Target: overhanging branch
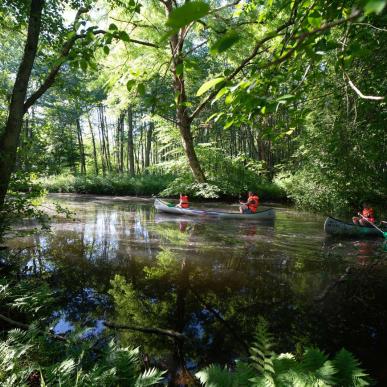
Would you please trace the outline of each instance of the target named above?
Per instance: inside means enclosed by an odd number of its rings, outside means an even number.
[[[161,335],[170,337],[174,339],[182,340],[186,340],[189,339],[187,336],[179,332],[173,331],[175,330],[157,328],[153,327],[142,327],[134,326],[123,324],[118,324],[111,322],[104,321],[104,325],[107,327],[115,329],[131,330],[146,333]]]
[[[296,40],[296,45],[284,55],[277,59],[268,63],[259,69],[263,69],[282,63],[292,56],[293,53],[301,46],[305,39],[311,36],[328,30],[334,27],[351,21],[356,19],[361,15],[361,11],[354,11],[350,17],[344,19],[340,19],[333,22],[324,24],[320,27],[308,32],[301,34]],[[275,31],[269,34],[258,42],[256,44],[251,54],[241,62],[241,63],[230,75],[225,78],[225,81],[230,81],[246,67],[252,59],[256,57],[259,51],[260,47],[268,41],[279,35],[277,34],[294,22],[290,21],[281,26]],[[215,89],[201,102],[189,117],[191,121],[201,112],[208,103],[214,99],[218,92],[218,89]]]
[[[382,96],[376,96],[364,95],[353,83],[347,74],[345,74],[345,76],[347,80],[349,85],[356,93],[360,98],[370,100],[384,100],[384,97]]]

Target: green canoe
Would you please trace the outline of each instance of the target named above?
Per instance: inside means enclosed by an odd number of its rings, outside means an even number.
[[[364,227],[349,223],[344,222],[333,218],[332,217],[328,217],[325,222],[324,227],[325,232],[330,235],[349,236],[376,236],[383,237],[383,234],[375,228],[371,226],[369,227]],[[386,228],[381,230],[386,231]]]

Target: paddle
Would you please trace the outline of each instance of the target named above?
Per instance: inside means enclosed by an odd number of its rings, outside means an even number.
[[[387,232],[382,231],[381,229],[377,227],[374,223],[371,222],[365,217],[360,213],[357,214],[359,215],[370,224],[379,231],[383,234],[384,238],[387,238]]]

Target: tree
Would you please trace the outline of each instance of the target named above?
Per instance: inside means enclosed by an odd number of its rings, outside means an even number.
[[[15,166],[16,156],[24,115],[47,91],[54,83],[63,65],[70,59],[84,70],[89,66],[95,67],[93,60],[93,51],[101,42],[95,42],[96,35],[104,35],[107,40],[101,41],[104,45],[114,37],[118,39],[122,36],[109,34],[103,30],[99,30],[94,26],[83,28],[85,21],[81,19],[91,8],[92,1],[87,1],[85,7],[78,7],[74,22],[69,28],[64,27],[63,6],[68,2],[51,0],[32,0],[26,1],[21,0],[15,4],[11,1],[6,1],[0,8],[1,13],[6,16],[11,15],[16,9],[18,17],[27,27],[27,37],[11,95],[6,124],[0,135],[0,209],[3,206],[10,179]],[[44,75],[39,87],[27,97],[27,93],[35,61],[39,51],[39,43],[41,36],[49,58],[48,63],[50,67],[49,71]],[[70,4],[75,10],[79,4],[74,0]],[[62,46],[59,55],[56,54],[58,44]],[[57,38],[54,43],[47,44],[53,40],[53,36]],[[80,41],[84,43],[78,47],[75,45]],[[136,11],[135,4],[130,9]],[[48,15],[43,14],[44,9]]]
[[[190,2],[180,5],[169,0],[160,0],[160,5],[156,5],[153,14],[160,18],[161,9],[165,8],[166,20],[163,27],[156,18],[149,23],[139,13],[135,19],[115,19],[121,22],[127,23],[135,28],[139,37],[150,36],[149,29],[160,35],[160,30],[164,32],[164,38],[154,45],[154,49],[165,52],[169,51],[165,65],[167,74],[170,68],[172,88],[175,94],[176,122],[180,132],[184,150],[192,172],[198,182],[205,182],[205,176],[195,150],[192,124],[212,102],[232,93],[232,82],[239,82],[250,71],[260,74],[266,69],[276,68],[296,56],[300,56],[314,46],[317,38],[335,28],[357,19],[361,15],[360,11],[341,6],[336,2],[311,3],[307,0],[291,2],[286,1],[266,2],[257,1],[243,6],[236,2],[217,7],[215,2],[210,5],[201,1]],[[238,51],[238,56],[232,54],[225,58],[227,65],[224,71],[216,71],[216,77],[211,79],[198,90],[197,96],[208,95],[198,102],[192,94],[198,82],[190,82],[186,75],[186,69],[202,49],[204,55],[209,52],[213,55],[225,56],[225,51],[235,47]],[[205,72],[205,77],[210,75],[211,68]]]

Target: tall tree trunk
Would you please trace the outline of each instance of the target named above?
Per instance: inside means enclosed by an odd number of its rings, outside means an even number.
[[[139,175],[144,169],[144,132],[145,124],[143,123],[141,124],[140,125],[140,137],[138,147],[138,169]],[[143,113],[140,113],[140,117],[142,114]]]
[[[124,167],[124,117],[125,117],[123,113],[121,113],[120,118],[120,131],[119,142],[120,146],[119,147],[119,161],[120,159],[119,169],[120,173],[123,173]]]
[[[187,99],[185,87],[185,80],[183,66],[183,52],[184,37],[186,34],[186,27],[182,27],[178,33],[172,35],[170,39],[170,45],[173,65],[172,69],[174,81],[174,89],[177,102],[176,107],[177,124],[181,135],[183,147],[191,170],[197,182],[205,182],[206,179],[195,151],[191,129],[191,121],[187,107]],[[166,7],[169,16],[173,10],[173,0],[162,1]]]
[[[133,135],[133,117],[132,108],[128,107],[127,113],[128,117],[128,155],[127,153],[128,159],[128,167],[130,176],[134,176],[135,174],[134,152]]]
[[[94,162],[94,166],[95,174],[97,175],[99,174],[98,163],[96,145],[95,138],[93,129],[90,118],[89,113],[87,116],[90,130],[92,139],[93,153]]]
[[[107,175],[106,174],[107,165],[106,154],[105,140],[104,129],[104,123],[102,114],[101,107],[98,108],[99,123],[100,125],[98,126],[99,130],[99,135],[101,155],[103,176]]]
[[[101,109],[102,113],[102,117],[104,121],[104,129],[105,139],[106,153],[107,165],[108,169],[110,172],[112,171],[111,158],[110,150],[109,135],[107,120],[106,116],[104,112],[104,108],[102,105]]]
[[[81,127],[79,118],[78,117],[76,121],[77,131],[77,135],[79,148],[80,156],[80,170],[81,174],[86,174],[86,167],[85,154]]]
[[[145,164],[144,162],[145,168],[149,167],[150,163],[150,158],[152,142],[153,133],[154,127],[154,123],[151,121],[149,124],[147,132],[146,146],[145,155]]]
[[[3,132],[0,137],[0,209],[3,207],[11,176],[15,165],[17,149],[25,111],[24,105],[28,86],[34,61],[36,56],[40,32],[42,11],[44,4],[44,0],[31,0],[29,17],[27,38],[22,59],[17,74],[12,93],[7,122]]]

